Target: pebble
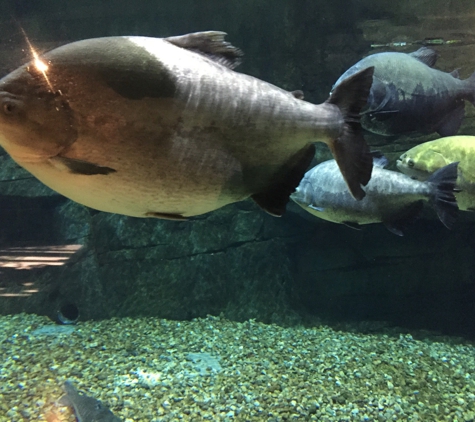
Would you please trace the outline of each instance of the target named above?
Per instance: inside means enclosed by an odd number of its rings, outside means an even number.
[[[179,322],[149,318],[137,319],[127,318],[79,323],[74,331],[61,337],[61,344],[55,335],[31,336],[33,331],[48,324],[47,318],[22,314],[0,317],[0,422],[7,422],[27,420],[44,422],[48,412],[54,412],[60,422],[74,421],[71,410],[54,404],[62,394],[61,384],[68,378],[82,391],[100,400],[125,422],[160,422],[209,420],[214,421],[269,421],[300,420],[330,422],[335,421],[473,421],[475,414],[475,377],[471,376],[475,363],[474,344],[456,339],[401,333],[382,333],[362,334],[354,330],[336,331],[326,326],[310,327],[284,327],[263,324],[252,320],[241,323],[214,317]],[[204,371],[190,363],[189,355],[215,358],[223,368],[219,371]]]

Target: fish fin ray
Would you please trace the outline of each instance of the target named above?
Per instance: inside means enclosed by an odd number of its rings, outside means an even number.
[[[204,31],[202,32],[198,32],[165,38],[165,40],[176,46],[190,50],[203,55],[220,64],[231,69],[233,69],[240,64],[243,53],[240,49],[236,47],[224,40],[226,33],[219,31]]]
[[[454,162],[434,172],[426,181],[430,183],[435,187],[435,191],[432,203],[440,220],[446,227],[450,229],[456,221],[459,209],[454,195],[458,173],[458,162]]]
[[[116,172],[116,170],[106,166],[101,166],[96,164],[81,160],[58,156],[49,158],[49,162],[55,167],[60,170],[65,170],[71,173],[81,175],[107,175]]]
[[[447,115],[444,118],[437,129],[437,133],[439,133],[442,137],[446,137],[456,135],[460,127],[462,122],[465,115],[464,103],[462,102],[457,108]]]
[[[409,53],[409,55],[430,67],[434,67],[439,56],[439,54],[434,50],[430,48],[426,47],[422,47],[415,52]]]
[[[274,177],[275,182],[265,190],[251,195],[251,198],[265,211],[274,216],[282,216],[284,212],[290,196],[296,189],[313,159],[315,154],[315,146],[311,144],[293,156],[285,166]]]
[[[361,71],[342,81],[332,93],[327,102],[336,105],[340,110],[344,119],[344,124],[340,136],[328,144],[335,158],[351,194],[355,199],[360,200],[366,195],[361,185],[365,186],[370,181],[372,170],[372,158],[365,140],[360,122],[360,112],[367,102],[373,79],[374,67],[369,67]]]

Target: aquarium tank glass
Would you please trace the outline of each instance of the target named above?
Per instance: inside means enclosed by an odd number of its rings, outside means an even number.
[[[467,0],[320,0],[138,1],[2,0],[0,10],[0,422],[329,421],[475,421],[475,2]]]

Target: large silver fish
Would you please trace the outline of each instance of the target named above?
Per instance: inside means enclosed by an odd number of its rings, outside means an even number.
[[[364,195],[363,187],[370,179],[372,163],[366,144],[360,132],[359,113],[366,101],[372,81],[372,68],[365,69],[343,82],[325,103],[316,105],[300,100],[300,94],[293,94],[255,78],[232,71],[242,53],[224,40],[225,33],[211,31],[167,38],[117,37],[90,39],[72,43],[53,50],[6,76],[0,82],[0,144],[14,160],[51,188],[77,202],[99,210],[133,216],[179,219],[208,212],[251,196],[265,211],[277,216],[283,213],[290,194],[300,181],[314,155],[313,141],[326,142],[331,149],[354,197],[361,199]]]
[[[409,54],[394,52],[377,53],[366,57],[347,70],[337,81],[333,87],[338,87],[342,81],[369,66],[374,66],[374,79],[367,105],[361,120],[362,126],[367,130],[380,135],[389,136],[406,135],[415,136],[436,132],[443,136],[455,135],[459,129],[465,114],[464,107],[464,101],[475,102],[475,73],[469,78],[465,80],[460,80],[457,71],[446,73],[433,68],[437,59],[437,53],[429,48],[423,47],[418,50]]]
[[[330,160],[322,163],[309,170],[305,175],[297,189],[291,196],[294,201],[310,213],[320,218],[337,223],[342,223],[354,228],[364,224],[383,222],[390,231],[402,237],[404,228],[419,215],[425,202],[429,201],[436,211],[443,224],[449,228],[453,225],[458,211],[454,190],[457,177],[457,163],[450,164],[437,171],[425,182],[416,181],[401,173],[388,170],[383,168],[387,161],[384,157],[375,159],[372,177],[366,188],[366,196],[360,201],[356,201],[348,194],[342,177],[334,160]]]

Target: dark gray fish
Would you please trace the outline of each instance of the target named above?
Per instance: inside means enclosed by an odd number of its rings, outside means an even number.
[[[108,407],[107,407],[100,401],[83,393],[79,392],[75,388],[70,381],[66,381],[63,386],[64,394],[58,401],[59,406],[67,406],[73,408],[78,422],[121,422],[121,419],[113,414]]]
[[[167,38],[114,37],[83,40],[57,48],[13,72],[0,80],[0,144],[14,160],[48,186],[72,200],[99,210],[133,216],[179,219],[208,212],[251,196],[265,211],[278,216],[284,212],[290,194],[299,183],[314,155],[314,142],[321,141],[329,145],[355,199],[364,197],[362,186],[370,180],[372,163],[359,123],[359,112],[366,103],[372,81],[373,68],[365,69],[342,82],[325,103],[316,105],[303,101],[301,92],[291,93],[255,78],[232,71],[243,53],[223,40],[226,33],[212,31]]]
[[[457,71],[446,73],[433,68],[437,58],[437,53],[429,48],[423,47],[410,54],[391,52],[377,53],[364,58],[349,69],[340,77],[334,85],[334,89],[340,85],[342,81],[359,71],[370,66],[374,66],[373,83],[366,108],[361,119],[362,126],[367,130],[384,136],[403,135],[415,136],[436,132],[443,136],[455,135],[459,129],[465,114],[464,101],[468,101],[473,104],[475,100],[475,73],[466,80],[460,80]]]
[[[306,173],[295,193],[291,194],[292,199],[310,213],[320,218],[337,223],[341,223],[357,229],[359,225],[379,222],[383,222],[391,232],[402,236],[404,228],[417,217],[422,210],[423,204],[428,201],[435,209],[439,218],[446,227],[450,228],[454,223],[458,210],[454,192],[455,184],[457,177],[457,163],[453,163],[437,171],[426,182],[416,181],[401,173],[383,169],[387,161],[385,158],[377,158],[374,163],[373,175],[366,188],[366,196],[360,201],[355,201],[346,191],[344,182],[334,160],[330,160],[317,165]]]

